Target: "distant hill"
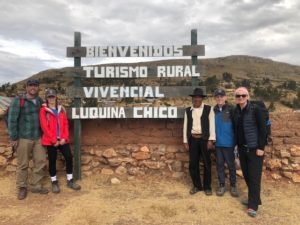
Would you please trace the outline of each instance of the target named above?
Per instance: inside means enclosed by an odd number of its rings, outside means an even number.
[[[219,85],[228,89],[232,92],[238,81],[245,79],[249,80],[253,84],[250,89],[260,86],[264,79],[268,79],[268,86],[273,86],[274,90],[285,82],[290,81],[296,82],[297,87],[299,87],[300,81],[300,66],[292,65],[287,63],[279,62],[264,58],[242,55],[236,55],[232,56],[215,58],[202,58],[198,60],[198,64],[201,65],[201,75],[198,82],[202,83],[208,78],[215,77],[220,80]],[[75,72],[80,73],[84,78],[85,74],[79,69],[75,70],[72,66],[59,69],[51,69],[39,72],[26,79],[15,84],[17,90],[22,90],[27,79],[32,78],[39,79],[42,87],[42,95],[44,89],[47,87],[54,87],[64,94],[67,88],[74,85],[72,75]],[[190,78],[170,78],[166,79],[152,78],[140,79],[135,80],[131,79],[82,79],[82,83],[87,86],[104,85],[108,85],[110,81],[115,84],[134,85],[190,85]],[[115,65],[132,66],[146,66],[171,65],[187,65],[191,64],[191,59],[174,59],[172,60],[165,60],[145,62],[133,63],[102,64],[101,66]],[[290,99],[287,105],[291,106],[293,100],[297,94],[296,89],[293,91],[287,91],[281,88],[281,98],[280,102]],[[224,82],[222,78],[223,73],[228,73],[232,75],[232,80],[230,85]],[[273,102],[279,102],[279,99]],[[267,88],[265,85],[262,89]]]
[[[203,78],[215,75],[220,78],[225,71],[232,74],[234,79],[241,79],[245,78],[250,79],[259,79],[268,78],[274,81],[282,82],[288,80],[294,80],[300,83],[300,66],[293,65],[268,59],[257,57],[241,55],[230,56],[217,58],[198,59],[198,64],[203,68],[202,77]],[[28,78],[36,78],[41,80],[42,83],[45,80],[52,79],[57,82],[60,81],[64,82],[72,80],[70,74],[76,71],[71,66],[59,69],[51,69],[40,72]],[[175,59],[173,60],[165,60],[134,63],[127,63],[105,64],[106,65],[119,65],[142,66],[174,65],[186,65],[191,64],[191,59]],[[18,85],[23,83],[28,79],[17,83]]]

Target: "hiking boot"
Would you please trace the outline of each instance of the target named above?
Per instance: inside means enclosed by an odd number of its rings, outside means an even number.
[[[238,197],[239,196],[236,186],[231,186],[230,191],[232,197]],[[247,203],[248,205],[248,202]]]
[[[26,198],[27,194],[27,188],[25,187],[20,187],[18,191],[18,195],[17,196],[18,200],[22,200]]]
[[[217,190],[216,193],[217,196],[223,196],[225,192],[225,188],[224,185],[220,185]]]
[[[79,184],[75,183],[73,179],[67,181],[67,186],[72,189],[75,190],[80,190],[81,188],[81,186]]]
[[[192,195],[195,194],[198,192],[202,191],[202,190],[196,187],[195,187],[191,188],[192,189],[188,192]]]
[[[210,189],[206,189],[205,191],[204,189],[205,195],[210,196],[212,195],[212,190]]]
[[[34,186],[31,190],[32,193],[44,194],[48,194],[48,192],[49,192],[47,188],[40,186],[36,186],[35,188]]]
[[[247,209],[247,213],[250,217],[254,217],[253,218],[257,216],[257,211],[253,209],[249,208]]]
[[[60,188],[59,187],[57,179],[56,181],[53,181],[52,184],[52,192],[57,194],[58,193],[60,192]]]

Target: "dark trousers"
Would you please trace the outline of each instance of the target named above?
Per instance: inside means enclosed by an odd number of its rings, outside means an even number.
[[[257,156],[256,153],[256,149],[248,149],[241,147],[243,148],[239,148],[239,153],[240,163],[244,178],[248,188],[248,208],[253,208],[251,209],[257,210],[258,209],[258,205],[261,205],[260,193],[261,187],[262,168],[263,166],[263,156]]]
[[[60,150],[65,160],[66,164],[66,173],[68,174],[72,174],[73,168],[73,161],[72,157],[73,157],[71,152],[70,145],[68,144],[63,144],[65,145],[60,145],[56,147],[54,146],[47,146],[48,157],[49,163],[49,172],[51,177],[55,176],[56,174],[56,164],[57,154],[57,150]]]
[[[193,185],[201,190],[204,188],[204,190],[211,190],[211,162],[210,153],[208,149],[207,148],[207,140],[204,140],[201,138],[198,139],[191,137],[189,141],[189,170]],[[200,158],[202,158],[204,166],[204,171],[203,188],[202,185],[200,175],[200,169],[199,164]]]
[[[236,172],[235,163],[234,148],[226,147],[216,147],[216,154],[217,168],[219,184],[225,185],[225,162],[227,165],[229,170],[230,178],[230,184],[231,186],[235,186],[236,184]]]

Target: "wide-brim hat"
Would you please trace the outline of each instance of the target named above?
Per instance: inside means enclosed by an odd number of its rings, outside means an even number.
[[[195,88],[192,94],[188,95],[192,97],[198,96],[201,97],[206,97],[208,96],[204,93],[203,89],[199,88]]]

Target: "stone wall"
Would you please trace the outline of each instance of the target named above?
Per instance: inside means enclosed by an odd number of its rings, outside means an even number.
[[[188,154],[182,144],[182,119],[169,120],[155,119],[129,119],[127,120],[82,120],[82,171],[83,175],[88,176],[99,173],[121,177],[125,177],[138,176],[148,174],[158,174],[170,177],[181,177],[188,173]],[[280,114],[276,113],[271,115],[272,122],[273,144],[266,148],[265,164],[264,168],[266,173],[271,175],[272,179],[281,179],[284,177],[296,182],[300,182],[300,113],[290,113]],[[7,159],[11,154],[11,148],[8,144],[8,139],[5,124],[1,120],[0,125],[0,170],[5,170],[11,172],[15,171],[16,165],[16,159]],[[59,160],[59,164],[58,168],[63,169],[63,161]],[[237,174],[242,174],[239,170]]]

